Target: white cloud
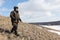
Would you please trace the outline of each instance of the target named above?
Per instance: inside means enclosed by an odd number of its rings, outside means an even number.
[[[46,12],[46,16],[50,17],[55,16],[55,15],[50,12]]]
[[[1,12],[5,12],[8,11],[7,8],[4,8],[3,5],[5,2],[4,0],[0,0],[0,15],[1,15],[5,14]]]
[[[1,15],[2,15],[1,11],[0,14]]]
[[[26,2],[23,2],[23,3],[18,3],[18,6],[21,14],[22,19],[27,22],[33,22],[36,21],[37,22],[37,21],[43,22],[43,21],[51,21],[56,19],[56,20],[59,20],[59,18],[55,16],[57,16],[56,14],[60,13],[60,9],[59,9],[60,8],[60,0],[30,0]],[[53,12],[56,12],[56,13],[53,13]],[[45,20],[47,18],[47,20]],[[56,17],[56,18],[55,17]],[[56,18],[57,18],[57,19]]]
[[[0,15],[7,16],[11,15],[10,14],[9,12],[12,10],[4,7],[1,8],[0,9]]]
[[[5,1],[4,0],[0,0],[0,6],[2,6],[3,5]]]
[[[1,9],[0,7],[0,11],[3,12],[10,11],[12,9],[8,9],[4,7],[2,7]]]

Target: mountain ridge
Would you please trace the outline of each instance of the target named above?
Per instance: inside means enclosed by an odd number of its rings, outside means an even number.
[[[41,24],[39,25],[60,25],[60,21],[54,21],[50,22],[40,22],[30,23],[28,24],[33,24],[37,25]]]

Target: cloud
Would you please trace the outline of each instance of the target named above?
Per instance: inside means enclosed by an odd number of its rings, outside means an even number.
[[[55,15],[50,12],[46,12],[46,16],[50,17],[55,16]]]
[[[0,6],[1,6],[6,2],[4,0],[0,0]]]
[[[7,16],[11,15],[10,14],[10,11],[13,9],[9,9],[7,8],[4,7],[0,8],[0,15]]]
[[[19,10],[22,18],[25,22],[43,22],[56,20],[55,21],[57,20],[60,20],[56,14],[58,14],[59,15],[60,11],[60,0],[29,0],[29,1],[21,3],[18,3]],[[47,19],[46,20],[46,18],[47,18]],[[57,18],[58,19],[56,19],[56,18]],[[60,16],[59,16],[59,17],[60,17]]]
[[[6,12],[12,10],[4,7],[3,7],[1,8],[0,9],[1,12]]]
[[[4,3],[7,1],[3,0],[0,0],[0,15],[7,16],[8,16],[10,11],[12,10],[7,8],[4,6]]]

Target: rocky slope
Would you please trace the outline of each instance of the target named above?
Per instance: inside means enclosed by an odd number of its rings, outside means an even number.
[[[54,33],[49,32],[45,29],[41,27],[35,25],[24,23],[19,22],[21,23],[19,23],[18,30],[17,30],[20,36],[16,37],[18,36],[15,36],[12,32],[11,34],[9,33],[12,27],[10,20],[10,18],[8,17],[0,16],[0,40],[60,40],[60,36]]]

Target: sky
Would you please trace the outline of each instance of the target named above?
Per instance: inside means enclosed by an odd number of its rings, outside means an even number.
[[[14,6],[18,6],[19,7],[19,11],[20,17],[21,18],[23,22],[46,22],[55,21],[59,21],[60,19],[60,0],[0,0],[0,15],[7,16],[9,16],[11,11],[12,11]]]

